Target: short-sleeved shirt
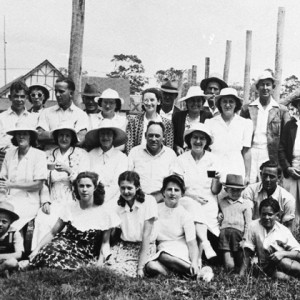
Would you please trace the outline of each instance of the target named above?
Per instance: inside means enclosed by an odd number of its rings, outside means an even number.
[[[248,233],[243,247],[248,248],[254,252],[257,252],[260,264],[264,267],[268,264],[268,255],[272,253],[277,250],[294,251],[300,251],[300,245],[294,237],[288,228],[276,221],[274,226],[271,231],[267,233],[266,229],[262,226],[259,219],[253,221],[250,223]]]
[[[157,239],[159,242],[168,241],[173,241],[180,240],[185,238],[186,242],[188,242],[196,239],[195,227],[192,216],[180,205],[174,208],[170,208],[165,205],[165,203],[160,203],[158,206],[158,216],[159,216],[157,224],[157,230],[158,234]]]
[[[38,123],[37,128],[41,128],[46,131],[51,131],[55,129],[62,123],[68,122],[68,124],[72,123],[77,133],[88,128],[88,118],[86,113],[82,110],[72,103],[68,109],[64,110],[57,105],[45,109],[41,112]]]
[[[0,147],[10,146],[11,145],[11,140],[12,136],[11,135],[7,135],[6,132],[13,129],[19,125],[20,124],[26,124],[26,126],[31,126],[29,127],[35,128],[36,124],[36,120],[34,116],[29,112],[25,110],[19,115],[14,112],[11,108],[8,108],[7,110],[1,113],[0,114]]]
[[[128,169],[134,171],[138,173],[140,177],[141,186],[143,191],[148,194],[160,190],[162,186],[163,179],[171,174],[173,164],[176,158],[175,152],[169,147],[163,146],[161,151],[155,156],[151,155],[146,146],[144,145],[134,146],[130,152],[128,157],[129,163]]]
[[[125,207],[119,206],[117,212],[121,220],[120,226],[122,231],[121,238],[123,241],[134,242],[141,242],[143,237],[144,222],[151,219],[157,220],[158,216],[157,205],[156,201],[154,197],[150,195],[145,195],[145,200],[143,203],[135,201],[131,209],[126,202]],[[156,238],[156,233],[154,227],[150,237],[150,241],[154,241]]]
[[[280,208],[279,216],[279,220],[283,223],[295,219],[295,199],[292,194],[291,194],[286,190],[278,185],[277,184],[277,188],[271,196],[274,199],[278,201]],[[267,192],[263,190],[262,182],[252,184],[248,185],[242,194],[243,198],[251,200],[253,203],[253,218],[254,220],[259,218],[259,206],[262,201],[268,197]]]
[[[95,206],[85,209],[81,209],[79,202],[80,201],[76,201],[66,209],[61,211],[61,213],[59,216],[60,219],[65,222],[69,222],[77,229],[81,231],[94,230],[100,230],[102,231],[117,227],[119,226],[120,220],[117,214],[113,211],[107,210],[101,206]]]

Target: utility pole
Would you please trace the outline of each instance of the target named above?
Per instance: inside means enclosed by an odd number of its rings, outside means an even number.
[[[6,60],[6,39],[5,24],[5,15],[4,17],[4,31],[3,35],[4,49],[4,83],[6,86],[7,82],[7,75]]]
[[[223,80],[227,83],[228,83],[229,72],[230,66],[231,50],[231,42],[232,41],[228,40],[226,42],[226,49],[225,60],[223,76]]]
[[[209,77],[210,69],[210,59],[211,58],[207,57],[205,59],[205,74],[204,78],[208,78]]]
[[[252,43],[252,31],[248,30],[246,32],[246,55],[245,62],[244,81],[244,104],[246,104],[249,102],[250,94],[250,73],[251,63]]]
[[[81,88],[81,81],[82,61],[83,39],[84,27],[85,5],[85,0],[73,0],[72,5],[72,23],[71,30],[70,47],[69,62],[68,69],[69,75],[73,80],[75,84],[76,88],[74,95],[74,104],[80,107],[81,101],[79,97],[79,92]]]

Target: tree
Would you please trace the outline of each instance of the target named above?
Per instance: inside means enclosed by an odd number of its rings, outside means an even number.
[[[180,81],[184,72],[184,70],[177,70],[172,67],[166,70],[160,70],[156,72],[155,77],[159,85],[163,84],[164,82],[168,80],[173,81]]]
[[[115,63],[114,70],[108,74],[105,74],[109,77],[114,78],[124,78],[129,80],[130,86],[130,93],[134,95],[135,94],[140,94],[143,89],[144,85],[148,83],[148,78],[144,76],[145,70],[141,60],[135,55],[127,55],[121,54],[119,55],[114,55],[111,61]]]
[[[281,87],[280,98],[285,98],[285,97],[293,92],[300,87],[300,82],[297,76],[293,75],[287,77],[284,81]]]

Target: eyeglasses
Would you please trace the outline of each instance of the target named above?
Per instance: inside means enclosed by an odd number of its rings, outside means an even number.
[[[39,98],[40,98],[44,95],[40,92],[36,93],[32,93],[29,95],[33,98],[35,98],[37,96]]]

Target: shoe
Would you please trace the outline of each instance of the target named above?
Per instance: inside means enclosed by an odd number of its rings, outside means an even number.
[[[217,256],[216,252],[213,249],[209,241],[207,241],[202,243],[203,249],[205,253],[206,257],[208,260],[212,258]]]
[[[198,280],[201,279],[206,282],[209,282],[213,279],[214,275],[212,268],[208,266],[206,266],[202,268],[199,272],[197,278]]]

